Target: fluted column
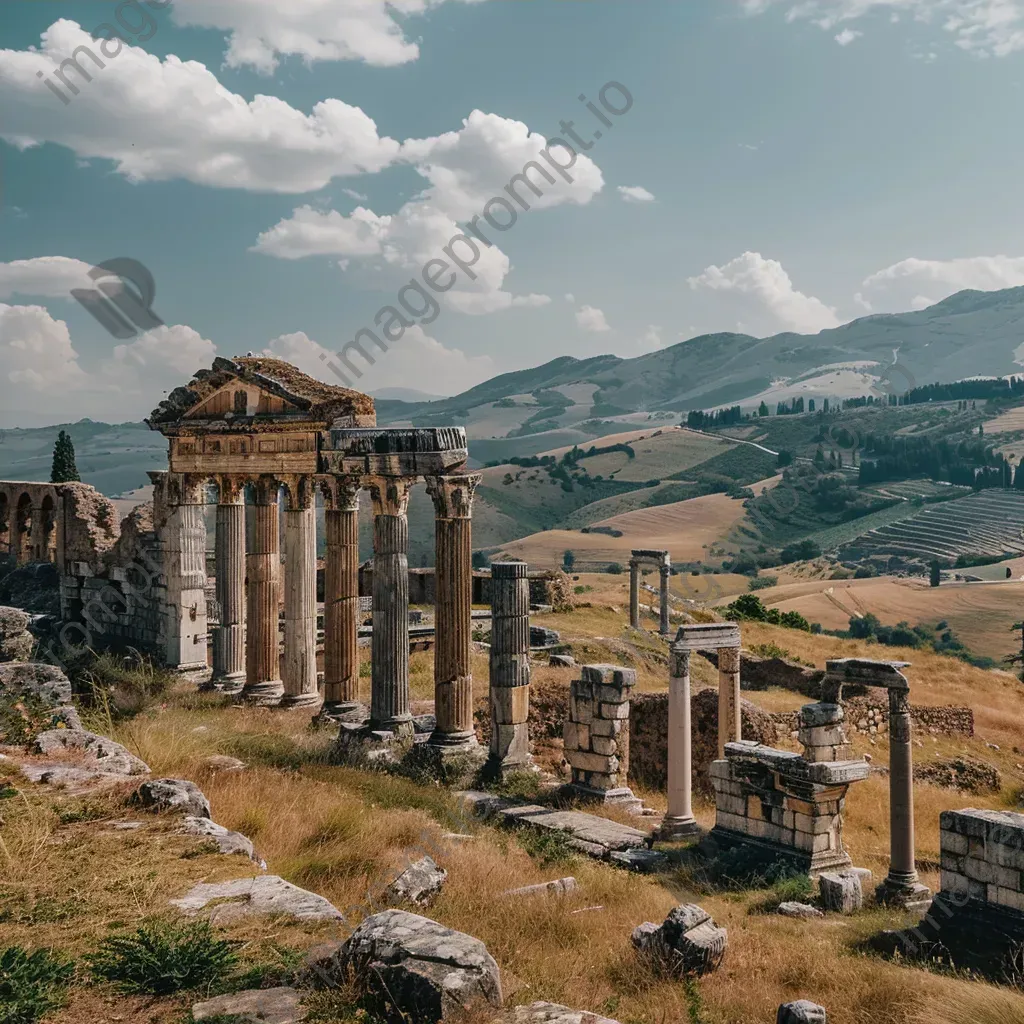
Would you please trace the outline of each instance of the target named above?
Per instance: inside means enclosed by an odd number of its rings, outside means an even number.
[[[491,713],[490,768],[499,773],[532,767],[528,726],[530,673],[529,652],[529,587],[527,562],[496,562],[491,565],[492,632],[490,654],[490,697]]]
[[[368,481],[374,513],[373,613],[371,683],[371,728],[406,734],[412,731],[409,697],[408,548],[408,502],[412,479],[371,477]]]
[[[690,651],[671,651],[669,659],[670,668],[667,747],[667,787],[668,809],[661,828],[660,837],[667,839],[684,838],[700,831],[692,812],[692,745]]]
[[[359,554],[358,517],[360,483],[357,478],[331,477],[323,481],[326,544],[324,610],[324,702],[319,715],[321,719],[340,720],[363,711],[359,701],[358,614],[359,609],[358,584]]]
[[[931,896],[930,890],[920,882],[916,869],[913,782],[912,734],[908,686],[893,687],[889,689],[890,815],[890,867],[887,877],[876,890],[876,900],[881,903],[903,906],[915,906],[926,902]]]
[[[482,477],[479,473],[427,478],[427,489],[435,505],[435,708],[436,726],[430,740],[432,744],[448,747],[475,747],[477,742],[473,724],[473,693],[471,664],[472,600],[472,557],[471,518],[473,494]]]
[[[632,628],[636,629],[640,627],[639,603],[640,564],[635,560],[631,559],[629,564],[630,574],[630,624]]]
[[[243,480],[236,477],[226,477],[219,481],[220,495],[216,512],[215,545],[216,596],[219,607],[219,621],[213,636],[213,687],[228,693],[240,692],[245,682],[245,511]]]
[[[741,740],[741,688],[740,675],[741,653],[738,647],[718,649],[719,682],[718,705],[718,758],[722,760],[725,756],[725,744]]]
[[[319,702],[316,659],[316,553],[315,530],[315,490],[312,477],[290,477],[285,480],[288,496],[285,514],[284,612],[283,707],[306,707]]]
[[[671,571],[669,566],[664,565],[660,567],[660,634],[668,636],[670,629],[670,601],[669,592],[670,575]]]
[[[161,639],[164,649],[164,665],[177,671],[204,675],[208,672],[207,655],[207,622],[205,593],[206,569],[205,562],[204,479],[183,474],[163,472],[150,474],[154,484],[154,517],[166,587],[162,612]]]
[[[244,698],[260,704],[278,704],[285,691],[280,676],[279,632],[278,628],[280,573],[278,481],[261,477],[256,485],[253,521],[253,534],[246,558],[248,583],[247,598],[246,682],[242,692]]]

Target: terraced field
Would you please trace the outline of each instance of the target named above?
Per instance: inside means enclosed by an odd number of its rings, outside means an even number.
[[[1007,490],[987,490],[977,494],[925,508],[910,518],[886,524],[863,535],[840,549],[841,559],[857,559],[875,556],[902,556],[927,560],[954,561],[961,556],[969,558],[993,558],[1024,553],[1024,493]]]

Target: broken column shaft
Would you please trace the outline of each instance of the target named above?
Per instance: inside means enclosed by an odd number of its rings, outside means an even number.
[[[498,562],[492,564],[492,627],[490,657],[490,695],[491,713],[490,768],[499,773],[531,767],[528,726],[530,669],[529,660],[529,587],[527,563],[522,562]]]

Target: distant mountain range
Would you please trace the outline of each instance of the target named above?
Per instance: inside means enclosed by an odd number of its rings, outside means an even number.
[[[762,339],[731,333],[705,335],[629,360],[606,354],[586,359],[560,357],[537,367],[500,375],[451,398],[439,398],[414,389],[381,388],[375,395],[380,424],[466,424],[472,456],[476,462],[533,454],[622,430],[644,427],[653,419],[674,420],[687,410],[766,401],[774,414],[776,398],[795,393],[839,397],[865,393],[878,378],[890,377],[895,391],[921,384],[1024,371],[1024,288],[990,292],[962,291],[922,311],[866,317],[813,336],[785,333]],[[166,467],[166,441],[140,423],[106,424],[85,420],[66,426],[75,441],[82,478],[111,495],[147,484],[146,470]],[[48,479],[53,441],[58,427],[0,430],[0,479]]]
[[[897,357],[900,370],[892,372],[892,385],[898,392],[917,384],[951,381],[977,375],[1003,375],[1024,369],[1017,361],[1024,349],[1024,287],[991,292],[962,291],[926,309],[914,312],[868,316],[812,336],[788,332],[761,339],[747,335],[726,333],[704,335],[630,360],[607,354],[582,360],[563,356],[535,368],[503,374],[451,398],[427,403],[394,402],[382,397],[377,406],[380,421],[461,422],[476,408],[516,396],[578,384],[595,385],[589,416],[607,416],[644,410],[677,412],[740,403],[771,391],[774,384],[821,379],[820,392],[826,395],[836,367],[876,364],[866,372],[880,378]]]

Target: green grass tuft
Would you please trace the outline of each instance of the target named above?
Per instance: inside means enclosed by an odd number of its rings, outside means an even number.
[[[11,946],[0,950],[0,1024],[34,1024],[62,1006],[75,969],[72,961],[58,953],[45,949],[39,949],[29,952],[19,946]]]

